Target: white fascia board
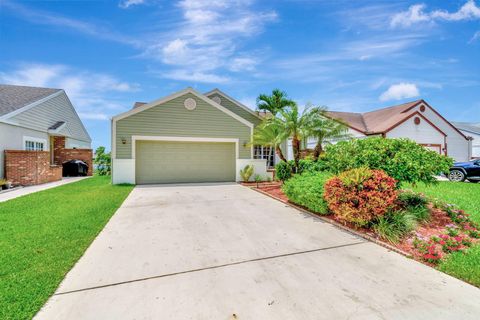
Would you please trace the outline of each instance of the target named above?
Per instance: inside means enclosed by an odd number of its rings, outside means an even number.
[[[237,105],[243,109],[256,117],[261,120],[263,120],[264,119],[260,116],[254,111],[237,100],[228,95],[219,89],[217,88],[214,89],[204,94],[207,97],[212,94],[218,94],[229,100],[233,103]]]
[[[188,93],[192,94],[210,105],[215,107],[221,111],[249,127],[253,128],[254,124],[241,117],[203,95],[192,88],[190,87],[187,88],[172,94],[168,96],[154,101],[123,113],[113,117],[112,120],[115,122],[130,116],[141,112],[153,107],[164,103],[179,97]]]
[[[12,117],[28,110],[40,104],[64,93],[64,91],[60,90],[39,100],[33,102],[23,107],[6,114],[0,117],[0,121],[2,121],[8,119]]]

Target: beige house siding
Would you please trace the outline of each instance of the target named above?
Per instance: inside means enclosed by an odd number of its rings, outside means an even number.
[[[251,128],[243,123],[201,99],[190,93],[186,94],[161,104],[131,115],[116,121],[116,132],[115,139],[116,153],[115,157],[118,159],[132,159],[132,136],[136,135],[145,136],[162,136],[185,137],[212,138],[232,138],[239,139],[239,158],[248,160],[251,156],[251,147],[247,145],[250,140],[251,132]],[[184,102],[186,98],[191,98],[195,100],[197,104],[196,108],[191,111],[187,110],[184,106]],[[126,144],[122,144],[122,139],[126,139]]]
[[[207,96],[211,99],[215,97],[219,97],[221,100],[220,105],[224,106],[224,107],[252,123],[256,126],[261,123],[261,119],[247,111],[240,106],[237,105],[227,98],[217,93],[213,93],[213,94]]]
[[[60,132],[71,138],[85,142],[89,144],[91,140],[76,112],[65,93],[63,92],[47,100],[30,109],[20,113],[8,119],[11,122],[23,127],[45,132],[53,125],[59,121],[65,121],[66,125]]]

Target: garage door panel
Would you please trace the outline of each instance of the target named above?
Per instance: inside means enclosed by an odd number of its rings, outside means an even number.
[[[199,142],[181,142],[159,141],[136,141],[136,184],[167,183],[196,182],[214,182],[235,181],[235,143]]]

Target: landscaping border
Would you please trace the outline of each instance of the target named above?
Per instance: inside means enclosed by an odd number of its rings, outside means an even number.
[[[408,258],[414,259],[412,255],[406,252],[377,239],[366,234],[357,231],[347,227],[331,219],[325,218],[320,215],[310,211],[289,201],[285,201],[282,199],[272,195],[267,192],[255,187],[250,187],[243,185],[243,186],[260,193],[285,204],[300,211],[320,220],[328,223],[342,230],[369,241],[381,246],[389,250],[393,251],[402,255]]]

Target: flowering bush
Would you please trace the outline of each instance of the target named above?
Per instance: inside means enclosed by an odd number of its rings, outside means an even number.
[[[326,182],[324,196],[329,208],[336,216],[345,221],[354,223],[358,225],[364,225],[376,218],[383,216],[394,203],[397,197],[396,185],[396,181],[381,170],[372,170],[365,168],[359,168],[346,171],[330,179]]]
[[[428,262],[435,264],[439,262],[442,258],[443,257],[442,253],[436,245],[432,240],[428,241],[423,240],[416,238],[415,237],[413,244],[415,248],[419,251],[423,259]]]

